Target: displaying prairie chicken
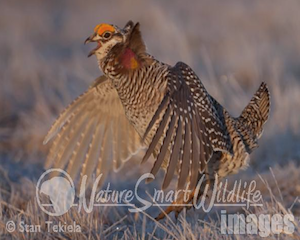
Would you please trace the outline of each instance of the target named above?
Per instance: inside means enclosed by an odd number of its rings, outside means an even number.
[[[138,24],[134,24],[130,20],[123,29],[114,25],[102,24],[96,26],[92,35],[85,42],[97,42],[97,47],[90,52],[89,56],[96,55],[99,66],[104,75],[98,78],[87,91],[78,98],[64,111],[53,125],[45,139],[44,143],[55,137],[45,167],[66,168],[71,177],[75,178],[80,170],[82,176],[86,175],[90,177],[94,171],[98,176],[101,172],[103,180],[111,168],[118,170],[124,162],[141,149],[146,147],[146,152],[143,158],[143,163],[153,154],[155,161],[150,173],[156,175],[160,168],[166,170],[162,188],[168,187],[174,175],[178,176],[177,188],[181,189],[187,186],[192,190],[196,187],[199,178],[204,174],[207,182],[214,181],[216,175],[220,179],[247,166],[250,152],[256,147],[264,125],[268,118],[270,105],[269,92],[266,84],[262,83],[257,92],[238,118],[231,117],[227,111],[207,92],[199,78],[189,66],[181,62],[173,66],[160,62],[147,53]],[[166,213],[173,211],[177,214],[184,208],[172,205],[166,209]],[[157,219],[165,217],[163,212]]]

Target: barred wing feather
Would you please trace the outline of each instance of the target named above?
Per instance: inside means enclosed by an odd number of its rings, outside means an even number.
[[[176,168],[178,169],[178,183],[177,188],[182,189],[188,181],[192,190],[197,182],[199,172],[203,173],[205,166],[210,159],[214,151],[220,151],[232,153],[232,147],[228,133],[215,108],[208,93],[199,79],[189,66],[180,62],[170,69],[167,78],[167,92],[161,103],[149,124],[143,137],[144,140],[162,113],[163,116],[143,160],[146,161],[154,150],[161,138],[163,138],[161,147],[151,172],[155,175],[162,164],[166,155],[166,150],[169,149],[170,153],[170,159],[167,159],[168,163],[167,168],[162,188],[166,188],[170,183]],[[161,135],[165,132],[165,136]]]
[[[123,163],[129,159],[133,155],[143,148],[140,137],[126,117],[122,104],[117,93],[110,80],[104,76],[100,76],[86,92],[79,97],[71,104],[66,109],[55,122],[45,138],[44,145],[53,138],[54,140],[47,158],[46,167],[65,168],[72,178],[75,178],[81,169],[81,178],[86,174],[89,180],[95,169],[97,174],[103,173],[101,180],[103,182],[107,173],[112,168],[116,171],[120,169]]]

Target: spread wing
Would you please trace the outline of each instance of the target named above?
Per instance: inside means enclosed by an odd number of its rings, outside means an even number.
[[[127,119],[122,105],[117,93],[110,80],[104,76],[100,76],[87,91],[71,103],[54,123],[44,140],[45,145],[50,139],[54,138],[46,163],[46,167],[65,168],[67,165],[67,171],[73,179],[81,169],[81,178],[85,175],[89,178],[96,168],[97,177],[101,173],[103,174],[101,179],[102,183],[111,168],[117,171],[122,166],[123,162],[128,160],[134,154],[142,148],[140,137]]]
[[[178,189],[182,189],[188,180],[190,184],[192,190],[197,183],[199,171],[203,173],[205,166],[210,159],[214,151],[223,151],[231,153],[232,147],[226,127],[212,101],[210,96],[199,79],[189,66],[183,63],[178,63],[173,67],[169,69],[168,79],[167,92],[146,130],[144,139],[161,116],[161,120],[155,134],[145,155],[143,161],[146,161],[153,152],[162,137],[163,137],[163,142],[151,172],[155,175],[158,171],[165,159],[168,149],[170,153],[167,169],[162,187],[165,188],[169,185],[176,169],[179,169]],[[164,136],[161,135],[165,132]]]

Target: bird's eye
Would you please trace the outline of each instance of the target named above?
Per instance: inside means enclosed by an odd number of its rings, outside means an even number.
[[[106,40],[107,39],[111,37],[111,33],[109,32],[107,32],[103,34],[103,36]]]

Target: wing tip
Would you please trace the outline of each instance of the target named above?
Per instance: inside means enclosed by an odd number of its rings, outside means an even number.
[[[50,141],[51,141],[56,134],[60,131],[60,128],[54,130],[52,126],[51,128],[45,137],[43,141],[43,145],[45,145]]]
[[[43,141],[43,145],[45,145],[51,140],[52,136],[50,136],[47,134]]]

